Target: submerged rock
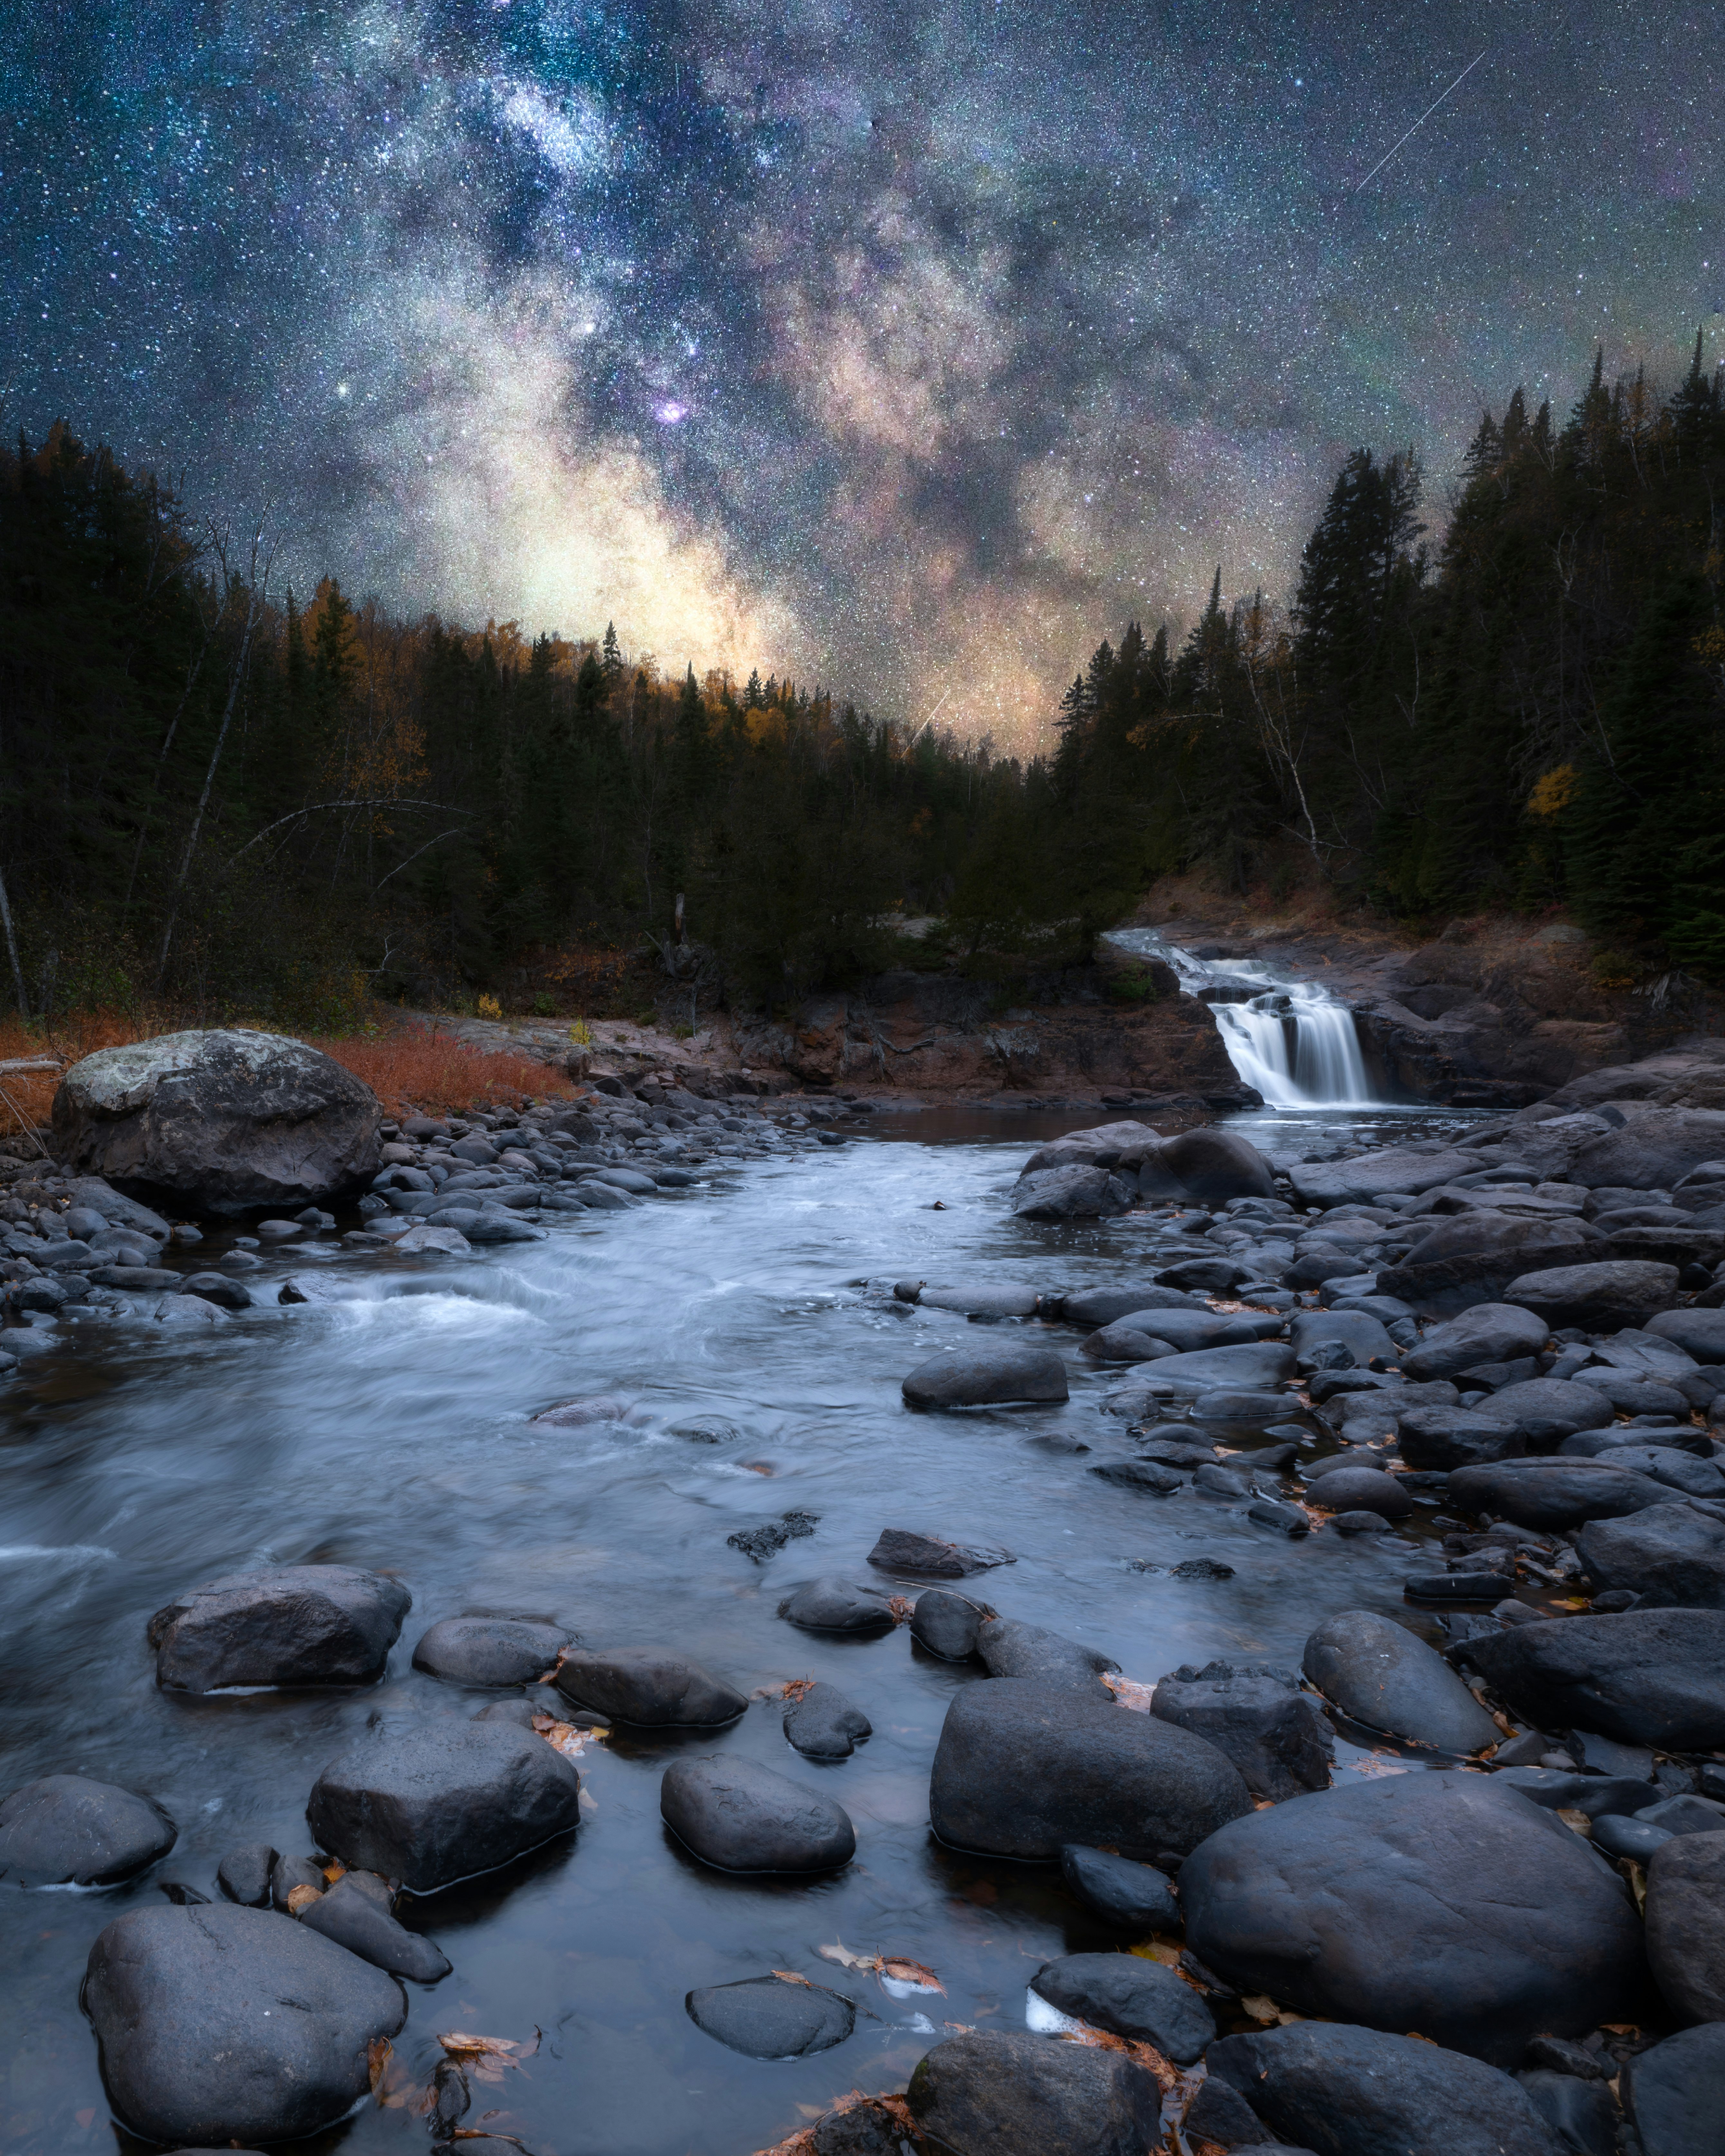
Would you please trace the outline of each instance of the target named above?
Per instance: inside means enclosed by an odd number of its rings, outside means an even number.
[[[742,1872],[811,1873],[834,1870],[849,1862],[855,1851],[855,1830],[845,1811],[832,1799],[772,1769],[742,1758],[678,1760],[662,1777],[660,1809],[665,1823],[696,1857],[721,1870]]]
[[[702,2030],[744,2056],[759,2059],[779,2059],[814,2056],[845,2041],[855,2030],[855,2009],[849,2000],[824,1987],[788,1981],[774,1973],[764,1976],[690,1991],[685,2001],[688,2015]]]
[[[856,1742],[870,1736],[873,1728],[866,1715],[832,1684],[818,1681],[786,1708],[783,1724],[786,1738],[792,1746],[807,1757],[834,1759],[850,1757]]]

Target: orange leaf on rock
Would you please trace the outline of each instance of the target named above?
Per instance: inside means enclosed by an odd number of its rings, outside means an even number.
[[[368,2079],[370,2092],[374,2098],[382,2098],[386,2073],[392,2055],[393,2047],[387,2038],[378,2037],[372,2041],[367,2048]]]
[[[787,1983],[808,1988],[813,1988],[809,1979],[797,1973],[773,1968],[769,1973],[774,1977]]]
[[[290,1914],[297,1917],[302,1910],[323,1898],[319,1889],[303,1884],[290,1888],[287,1899],[288,1910]]]
[[[1101,1679],[1119,1704],[1133,1711],[1147,1713],[1150,1712],[1154,1688],[1113,1672],[1103,1672]]]

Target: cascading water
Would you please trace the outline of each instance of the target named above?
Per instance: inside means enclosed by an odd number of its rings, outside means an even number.
[[[1347,1004],[1312,982],[1277,982],[1267,976],[1261,962],[1199,958],[1153,931],[1122,929],[1106,939],[1123,950],[1163,959],[1173,967],[1189,993],[1205,993],[1230,1060],[1243,1082],[1256,1089],[1269,1106],[1282,1107],[1342,1106],[1375,1103],[1378,1099],[1364,1063],[1352,1012]]]

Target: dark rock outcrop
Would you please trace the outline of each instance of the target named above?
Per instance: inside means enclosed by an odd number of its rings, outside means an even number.
[[[378,1677],[413,1598],[398,1581],[346,1566],[305,1565],[264,1568],[219,1577],[175,1599],[151,1618],[146,1636],[157,1652],[157,1681],[164,1689],[203,1692],[234,1686],[309,1686],[368,1684]]]
[[[1725,1610],[1657,1609],[1531,1623],[1466,1641],[1466,1657],[1519,1716],[1539,1728],[1594,1731],[1625,1744],[1683,1750],[1725,1748]]]

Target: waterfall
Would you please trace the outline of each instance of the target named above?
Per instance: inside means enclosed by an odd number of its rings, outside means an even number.
[[[1242,1082],[1255,1088],[1270,1106],[1296,1107],[1358,1106],[1378,1100],[1365,1066],[1351,1009],[1314,982],[1275,981],[1260,962],[1198,958],[1150,930],[1115,931],[1106,939],[1127,952],[1163,958],[1173,967],[1189,993],[1226,989],[1229,997],[1209,1004],[1228,1055]]]

